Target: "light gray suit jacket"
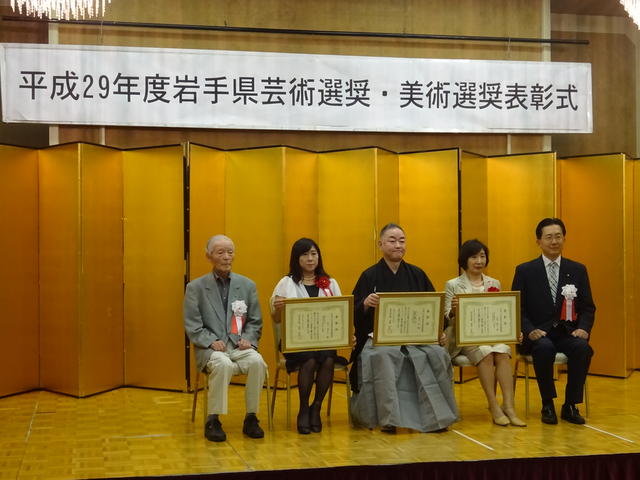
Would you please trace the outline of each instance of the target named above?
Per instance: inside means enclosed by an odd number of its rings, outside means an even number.
[[[209,273],[190,282],[186,288],[183,308],[185,332],[195,347],[197,367],[202,370],[206,365],[212,352],[210,348],[211,344],[218,340],[236,345],[240,338],[247,340],[257,349],[262,329],[262,320],[255,282],[246,277],[231,272],[230,279],[227,310],[226,315],[213,273]],[[247,307],[246,319],[240,336],[231,333],[232,309],[232,303],[237,300],[243,300]]]

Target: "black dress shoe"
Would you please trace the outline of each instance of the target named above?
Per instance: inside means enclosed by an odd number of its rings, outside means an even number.
[[[264,438],[264,432],[259,425],[259,421],[254,413],[249,413],[245,418],[243,426],[243,433],[251,438]]]
[[[207,420],[205,424],[205,436],[209,441],[216,442],[222,442],[226,440],[226,435],[222,428],[221,424],[217,416],[210,415]]]
[[[573,404],[563,404],[561,411],[561,418],[571,423],[578,424],[580,425],[585,424],[585,419],[581,416],[577,407]]]
[[[557,424],[558,421],[554,405],[550,404],[548,405],[544,405],[541,411],[541,422],[548,424]]]
[[[397,431],[395,426],[391,425],[385,425],[381,427],[381,432],[389,434],[395,434],[396,432]]]

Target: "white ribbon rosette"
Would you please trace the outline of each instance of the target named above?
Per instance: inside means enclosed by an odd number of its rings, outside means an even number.
[[[562,287],[561,293],[564,298],[562,309],[562,315],[561,313],[562,320],[571,321],[576,321],[576,315],[574,307],[574,299],[577,298],[577,288],[572,284],[567,284]]]
[[[232,302],[231,307],[233,313],[232,324],[232,333],[239,335],[241,335],[244,324],[245,319],[245,315],[247,311],[247,306],[244,300],[236,300]]]

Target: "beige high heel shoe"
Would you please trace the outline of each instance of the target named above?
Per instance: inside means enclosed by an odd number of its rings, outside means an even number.
[[[510,424],[510,420],[501,409],[500,412],[501,415],[497,415],[490,409],[489,408],[493,421],[493,423],[499,426],[507,426]]]
[[[503,407],[503,410],[505,414],[508,418],[510,424],[514,426],[521,427],[525,427],[527,426],[526,422],[525,422],[518,418],[516,414],[514,409],[508,409]]]

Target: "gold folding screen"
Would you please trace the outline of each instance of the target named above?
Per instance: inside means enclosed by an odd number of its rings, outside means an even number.
[[[540,255],[540,251],[536,243],[535,228],[538,222],[546,217],[553,217],[556,210],[555,153],[540,153],[495,157],[487,159],[487,240],[491,255],[488,270],[490,274],[501,281],[503,290],[510,290],[516,265]]]
[[[566,222],[567,236],[565,251],[566,256],[586,264],[597,310],[591,341],[595,351],[590,372],[625,378],[636,365],[633,358],[637,339],[633,331],[635,327],[633,307],[634,303],[633,278],[634,271],[633,164],[624,154],[611,154],[566,158],[559,161],[560,214]]]
[[[337,279],[344,294],[350,294],[360,273],[378,260],[377,233],[386,222],[401,222],[409,238],[409,259],[425,268],[437,287],[446,280],[444,272],[455,266],[458,214],[457,169],[458,149],[402,155],[374,148],[320,153],[281,147],[224,152],[193,145],[190,150],[190,193],[191,279],[203,274],[211,268],[204,258],[203,249],[207,238],[216,233],[225,232],[235,241],[237,254],[233,270],[256,280],[265,324],[261,346],[262,354],[271,366],[275,360],[268,305],[268,300],[277,281],[287,273],[291,246],[295,240],[304,236],[314,238],[320,245],[326,269]]]
[[[190,205],[189,214],[189,265],[190,279],[194,279],[211,271],[211,266],[205,256],[205,250],[206,242],[211,236],[225,231],[225,176],[226,152],[215,149],[192,144],[190,145],[189,162],[190,176],[189,201]]]
[[[38,250],[38,152],[33,150],[0,145],[0,233],[0,328],[0,396],[33,389],[39,387]]]
[[[39,154],[39,264],[40,290],[40,387],[77,396],[83,396],[123,385],[122,356],[122,183],[121,152],[107,148],[78,144],[72,144],[41,150]]]
[[[377,225],[376,212],[376,164],[377,150],[373,148],[352,150],[318,154],[318,206],[319,244],[322,250],[324,264],[328,271],[338,282],[343,293],[348,294],[354,286],[360,272],[374,262],[376,253],[373,241]]]
[[[404,154],[399,155],[400,177],[399,189],[400,221],[407,234],[407,261],[423,268],[438,291],[443,291],[446,280],[458,276],[457,269],[459,209],[458,178],[459,160],[459,149],[452,149],[439,151]]]
[[[156,388],[181,389],[185,388],[185,345],[182,318],[182,298],[184,289],[185,271],[183,180],[183,146],[173,146],[127,151],[123,151],[124,205],[124,363],[124,382],[128,385]]]
[[[462,211],[460,229],[462,242],[471,239],[476,238],[482,241],[488,241],[488,201],[487,158],[470,152],[462,151],[460,155],[460,180],[459,185]]]
[[[223,151],[192,144],[127,151],[75,143],[37,151],[0,147],[1,222],[6,225],[0,238],[5,269],[0,280],[3,369],[21,357],[20,365],[1,377],[0,395],[40,387],[81,396],[126,384],[155,388],[185,389],[185,348],[181,308],[186,269],[185,250],[189,255],[189,279],[211,271],[203,250],[209,236],[224,232],[236,241],[237,255],[234,270],[256,280],[265,323],[261,350],[270,366],[275,361],[267,301],[278,278],[287,273],[291,244],[303,235],[319,240],[327,270],[338,280],[344,294],[350,293],[361,271],[378,260],[377,232],[387,222],[398,222],[406,229],[408,241],[407,260],[424,268],[438,290],[457,273],[458,236],[486,240],[491,250],[490,272],[509,289],[515,265],[539,255],[533,228],[541,218],[558,214],[568,225],[566,255],[588,265],[598,311],[592,339],[596,352],[591,372],[619,376],[640,365],[640,330],[634,326],[640,298],[634,291],[634,272],[640,271],[640,257],[634,247],[640,238],[640,166],[620,154],[556,160],[553,152],[488,158],[455,149],[399,154],[375,148],[319,153],[284,147]],[[186,159],[189,165],[187,205],[183,172]],[[185,248],[185,218],[189,242]]]

